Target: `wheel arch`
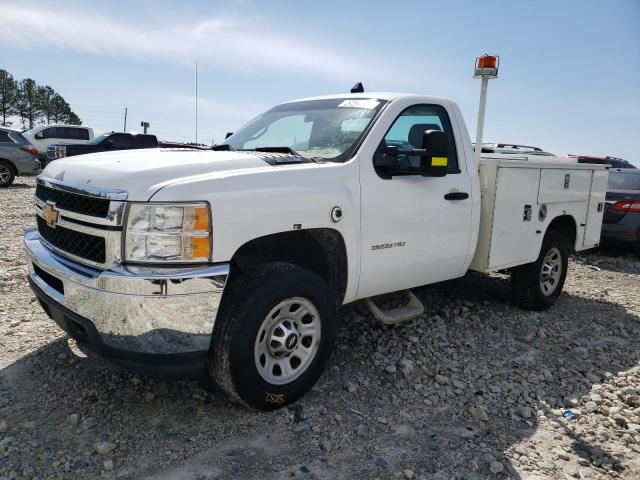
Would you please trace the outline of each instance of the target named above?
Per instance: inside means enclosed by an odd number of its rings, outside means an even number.
[[[348,267],[346,245],[342,234],[337,230],[330,228],[314,228],[276,233],[252,239],[238,248],[232,257],[229,281],[232,282],[235,277],[250,270],[263,263],[277,261],[291,263],[310,270],[325,280],[330,287],[337,305],[341,305],[345,297],[348,277]]]
[[[546,231],[552,230],[558,232],[562,237],[566,239],[567,243],[571,250],[571,252],[575,251],[575,245],[577,238],[577,224],[573,216],[568,214],[563,214],[554,218],[549,224]]]

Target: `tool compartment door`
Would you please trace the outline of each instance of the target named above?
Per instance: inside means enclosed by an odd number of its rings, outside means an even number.
[[[593,170],[587,213],[585,233],[582,244],[585,249],[594,247],[598,245],[600,241],[602,222],[604,211],[604,206],[608,177],[608,170]]]
[[[500,166],[497,173],[495,207],[490,246],[489,269],[492,270],[534,261],[539,253],[537,248],[538,236],[536,232],[538,206],[537,201],[540,176],[540,168],[520,168]]]
[[[591,187],[591,177],[592,171],[588,170],[548,168],[542,170],[540,177],[540,189],[537,203],[544,204],[574,202],[583,201],[588,198]]]

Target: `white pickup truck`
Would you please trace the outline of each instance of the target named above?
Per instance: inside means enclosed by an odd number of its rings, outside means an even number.
[[[150,373],[197,376],[207,372],[232,399],[268,411],[299,399],[318,380],[333,347],[340,305],[365,300],[376,318],[389,324],[424,314],[424,307],[409,288],[461,277],[469,270],[510,272],[514,301],[527,308],[542,309],[552,306],[562,291],[570,252],[598,246],[607,177],[606,168],[553,157],[501,156],[483,158],[478,166],[460,109],[450,100],[417,95],[386,93],[358,93],[311,98],[280,104],[249,122],[211,151],[160,149],[108,152],[61,159],[48,165],[38,179],[35,197],[37,227],[24,232],[30,284],[44,309],[70,336],[120,365]],[[386,310],[372,298],[386,292],[406,291],[407,305]]]

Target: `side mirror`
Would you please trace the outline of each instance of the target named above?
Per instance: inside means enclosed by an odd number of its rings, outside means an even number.
[[[114,144],[114,141],[110,139],[103,142],[103,144],[107,150],[111,148]]]
[[[420,152],[421,160],[421,175],[427,177],[441,177],[447,175],[448,159],[449,141],[447,133],[437,130],[428,130],[424,132],[422,143],[422,148],[425,152]]]
[[[44,135],[43,132],[37,132],[39,133],[35,134],[34,138],[40,140],[40,139],[44,139]]]
[[[396,174],[400,165],[398,160],[399,150],[397,146],[380,146],[374,155],[373,160],[373,164],[374,168],[383,179],[391,179],[394,174]]]
[[[449,142],[448,135],[444,132],[437,130],[428,130],[423,133],[422,148],[417,148],[405,150],[394,146],[381,145],[374,155],[373,165],[379,175],[384,179],[389,179],[397,175],[420,175],[424,177],[441,177],[447,175]],[[420,166],[413,166],[401,161],[401,155],[416,156],[420,157]]]

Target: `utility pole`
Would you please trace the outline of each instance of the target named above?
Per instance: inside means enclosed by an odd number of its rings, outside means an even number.
[[[143,126],[144,132],[142,133],[147,134],[147,130],[150,125],[149,122],[146,122],[142,121],[140,125],[142,128]]]
[[[127,118],[127,107],[125,107],[124,117],[124,121],[123,132],[126,132]]]
[[[492,56],[486,54],[476,59],[474,78],[481,79],[481,86],[479,107],[475,148],[475,158],[477,167],[480,163],[480,159],[481,155],[486,103],[488,84],[488,80],[497,78],[499,63],[499,57],[494,55]]]
[[[198,63],[196,60],[195,65],[195,143],[197,146],[198,142]]]

